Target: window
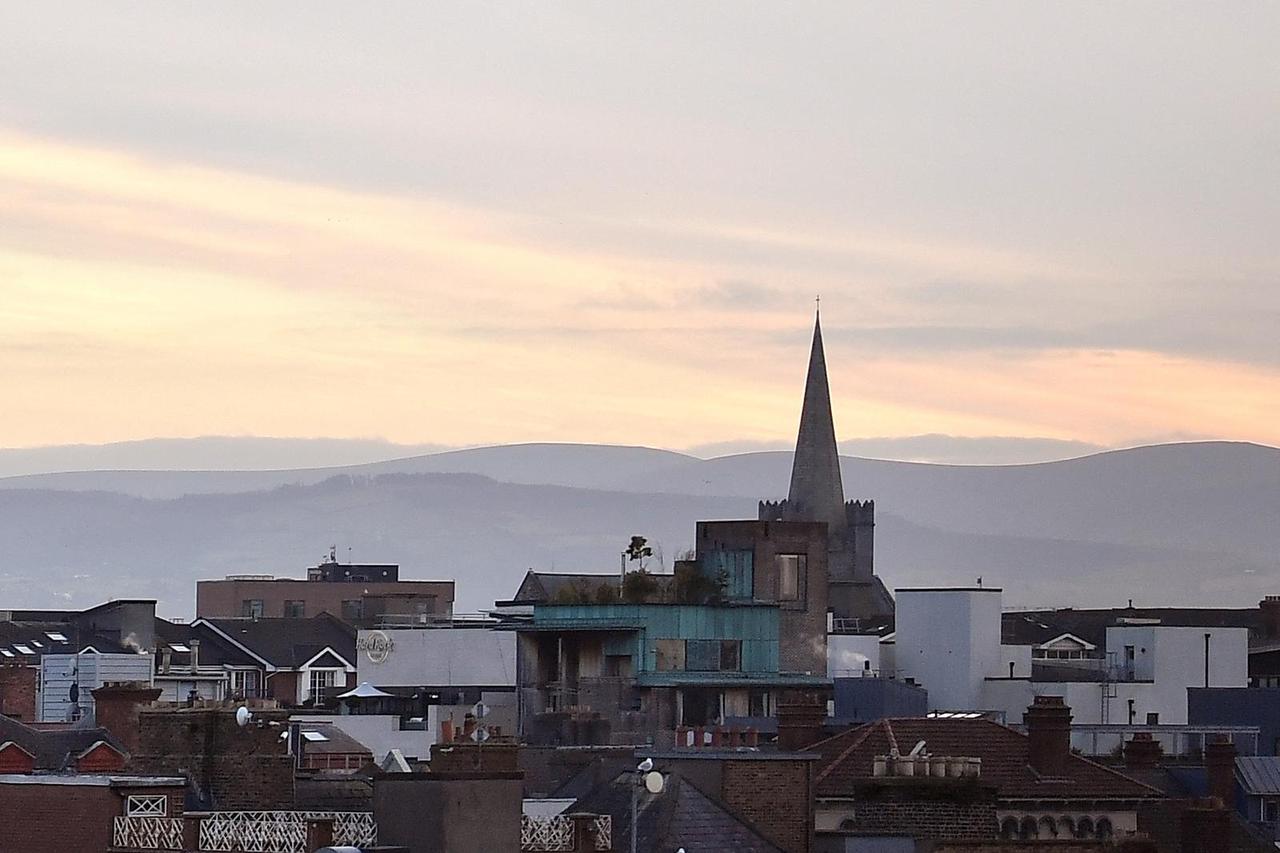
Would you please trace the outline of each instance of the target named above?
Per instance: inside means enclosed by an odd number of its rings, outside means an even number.
[[[1146,725],[1159,725],[1159,712],[1148,712],[1146,716]]]
[[[305,601],[301,600],[285,600],[283,614],[287,618],[303,618],[305,615]]]
[[[335,683],[335,671],[331,669],[312,669],[309,673],[309,689],[308,698],[318,701],[322,698],[322,694],[325,689],[333,687]]]
[[[741,667],[741,640],[721,640],[720,645],[719,671],[739,671]]]
[[[254,670],[233,670],[230,674],[230,682],[232,693],[244,698],[257,698],[259,694],[259,673]]]
[[[660,639],[655,642],[656,658],[656,671],[683,671],[686,667],[686,645],[684,640]]]
[[[258,619],[263,617],[264,613],[263,601],[260,599],[248,599],[242,600],[241,617]]]
[[[755,717],[770,717],[774,716],[774,711],[772,697],[768,691],[758,690],[750,690],[748,696],[748,716]]]
[[[168,811],[168,798],[164,795],[129,795],[126,801],[126,817],[167,817]]]
[[[797,601],[801,599],[801,582],[806,570],[807,562],[807,556],[803,554],[780,554],[775,558],[778,571],[778,601]]]
[[[363,617],[363,600],[359,599],[353,600],[345,600],[341,602],[341,615],[343,620],[350,622],[355,622],[360,621]]]

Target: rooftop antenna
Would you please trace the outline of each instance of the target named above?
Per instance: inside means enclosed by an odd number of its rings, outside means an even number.
[[[336,563],[336,544],[331,544],[329,551],[329,563]]]

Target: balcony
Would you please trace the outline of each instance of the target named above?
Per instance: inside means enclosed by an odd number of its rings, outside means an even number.
[[[190,813],[181,818],[120,816],[114,818],[112,851],[187,851],[191,853],[220,853],[225,850],[243,853],[307,853],[308,824],[332,820],[334,846],[364,847],[376,844],[377,828],[371,812],[323,812],[253,811]],[[197,841],[194,848],[188,847],[188,839]]]

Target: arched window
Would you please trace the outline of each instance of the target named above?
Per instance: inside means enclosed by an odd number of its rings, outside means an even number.
[[[1039,837],[1037,822],[1035,818],[1030,816],[1025,816],[1021,822],[1021,838],[1025,840],[1034,839]]]
[[[1076,837],[1075,830],[1075,822],[1072,817],[1065,815],[1060,815],[1057,821],[1057,833],[1058,837],[1067,838],[1072,838]]]
[[[849,832],[856,830],[857,826],[856,822],[851,816],[850,818],[846,818],[839,823],[839,830]]]
[[[1000,833],[1001,838],[1010,840],[1019,838],[1019,824],[1017,819],[1013,817],[1007,817],[1002,821]]]
[[[1113,828],[1109,819],[1105,817],[1097,819],[1096,828],[1096,837],[1100,840],[1111,840],[1113,836]]]
[[[1082,839],[1088,839],[1094,837],[1095,829],[1093,821],[1090,817],[1084,816],[1078,820],[1076,830],[1076,837]]]
[[[1051,816],[1044,816],[1039,821],[1039,837],[1047,839],[1055,838],[1058,834],[1056,822]]]

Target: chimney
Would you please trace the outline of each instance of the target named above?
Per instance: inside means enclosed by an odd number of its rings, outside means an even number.
[[[1131,769],[1144,769],[1157,767],[1163,755],[1162,745],[1148,732],[1139,732],[1124,744],[1124,759],[1125,767]]]
[[[189,641],[190,654],[189,652],[190,665],[190,669],[193,674],[198,671],[199,663],[200,640],[193,639]]]
[[[160,674],[167,674],[170,672],[172,661],[172,649],[166,646],[161,652]]]
[[[140,682],[107,684],[92,691],[95,708],[95,717],[97,724],[106,729],[120,744],[126,752],[133,753],[139,746],[140,710],[145,705],[149,705],[161,696],[161,690]]]
[[[1060,777],[1064,775],[1066,763],[1070,754],[1070,730],[1072,717],[1069,709],[1061,696],[1036,696],[1024,715],[1024,722],[1027,728],[1029,753],[1028,762],[1032,769],[1042,777]]]
[[[1208,793],[1210,797],[1216,797],[1228,808],[1235,806],[1235,770],[1236,748],[1230,740],[1220,739],[1207,744],[1205,750],[1205,763],[1208,780]]]
[[[823,733],[823,724],[826,714],[825,709],[822,705],[810,702],[779,704],[777,708],[778,732],[778,748],[782,751],[800,751],[822,739]]]
[[[1219,853],[1223,850],[1226,840],[1232,836],[1231,812],[1211,798],[1208,802],[1197,802],[1182,812],[1180,821],[1181,839],[1181,853]]]
[[[1268,595],[1259,604],[1262,620],[1264,639],[1274,639],[1280,636],[1280,596],[1274,595]]]

